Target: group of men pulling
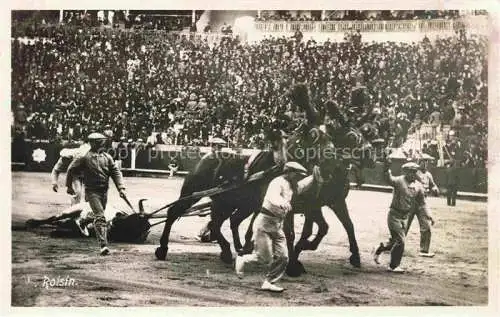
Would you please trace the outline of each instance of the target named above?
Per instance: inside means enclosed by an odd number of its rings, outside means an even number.
[[[254,223],[253,233],[254,253],[236,257],[235,270],[238,277],[242,278],[245,265],[254,262],[267,263],[271,266],[260,289],[276,292],[281,292],[285,289],[275,284],[284,274],[288,262],[287,249],[283,227],[284,220],[288,213],[292,212],[291,202],[294,195],[300,194],[308,189],[314,180],[313,176],[305,177],[307,170],[301,165],[295,162],[287,162],[284,167],[285,174],[272,180],[267,190],[261,210]],[[374,255],[375,263],[380,264],[379,257],[385,251],[391,251],[391,258],[388,269],[389,272],[400,273],[404,272],[400,265],[404,250],[405,241],[412,219],[416,216],[419,222],[421,235],[420,248],[420,256],[427,257],[433,257],[434,253],[430,252],[431,226],[434,222],[425,200],[426,194],[433,191],[436,195],[439,189],[434,182],[430,173],[415,163],[407,163],[402,166],[403,175],[394,177],[389,169],[389,160],[385,166],[384,173],[389,184],[394,188],[393,197],[388,216],[388,224],[390,235],[389,242],[380,244]],[[416,174],[421,170],[420,176]]]
[[[314,176],[304,177],[308,174],[306,168],[296,162],[285,162],[284,167],[284,174],[272,180],[265,195],[261,209],[254,223],[253,231],[254,253],[236,257],[235,270],[238,277],[242,278],[245,265],[254,262],[270,263],[268,272],[260,289],[274,292],[281,292],[285,289],[275,284],[285,273],[288,262],[287,248],[283,228],[284,221],[288,213],[293,212],[291,204],[293,197],[307,190],[316,179]],[[435,224],[424,199],[429,192],[438,193],[438,189],[430,173],[426,169],[413,162],[402,165],[403,176],[393,177],[390,170],[390,160],[386,159],[384,173],[388,182],[393,188],[393,198],[388,217],[388,228],[391,236],[388,243],[381,243],[374,254],[374,260],[378,265],[380,255],[385,251],[391,251],[391,258],[388,271],[396,273],[404,272],[400,265],[404,250],[405,238],[412,220],[416,216],[419,222],[421,234],[420,255],[426,257],[431,257],[435,256],[430,251],[431,225]],[[309,123],[314,122],[315,110],[306,106],[305,108]]]
[[[89,206],[92,211],[93,217],[81,215],[75,220],[82,233],[88,234],[86,224],[92,219],[101,255],[109,255],[107,231],[108,227],[104,213],[107,203],[107,197],[110,177],[112,178],[122,198],[126,198],[122,174],[111,157],[106,151],[106,136],[93,132],[88,138],[88,144],[73,150],[62,150],[61,156],[52,173],[54,191],[58,190],[58,175],[67,167],[66,185],[72,198],[72,205],[68,211],[84,210],[83,204]],[[270,265],[261,289],[273,292],[282,292],[284,289],[276,284],[284,274],[288,263],[287,247],[283,227],[285,218],[292,210],[292,198],[308,189],[318,177],[313,175],[308,176],[307,168],[296,162],[287,162],[285,157],[282,174],[271,181],[266,192],[260,212],[254,222],[253,233],[254,248],[253,253],[236,257],[235,269],[238,276],[242,278],[245,265],[254,262],[262,262]],[[419,178],[416,173],[421,168],[417,163],[407,163],[402,166],[403,176],[393,177],[387,163],[384,172],[389,184],[394,187],[393,197],[388,216],[388,224],[390,236],[389,243],[381,243],[375,252],[374,259],[378,264],[380,254],[385,251],[391,251],[391,258],[388,270],[392,272],[403,272],[400,266],[405,244],[405,238],[414,215],[419,220],[421,235],[420,256],[431,257],[435,254],[429,252],[431,232],[431,226],[434,222],[425,201],[427,190],[438,191],[431,174],[424,170]],[[82,202],[83,194],[86,203]]]

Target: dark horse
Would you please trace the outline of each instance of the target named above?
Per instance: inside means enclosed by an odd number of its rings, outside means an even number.
[[[321,212],[321,206],[328,206],[332,208],[343,225],[348,235],[351,253],[350,264],[360,267],[360,258],[353,225],[349,215],[345,201],[349,189],[348,172],[347,166],[354,156],[346,157],[338,150],[348,148],[347,154],[360,147],[363,139],[360,133],[354,129],[346,129],[338,134],[334,139],[316,128],[311,129],[306,125],[303,129],[299,129],[289,140],[287,148],[288,159],[298,161],[312,169],[315,165],[325,181],[320,185],[315,185],[306,193],[300,196],[293,204],[294,210],[305,213],[306,219],[301,238],[294,249],[293,215],[286,220],[286,231],[290,261],[287,273],[294,276],[304,272],[303,267],[297,259],[301,251],[315,249],[328,230],[328,226]],[[240,253],[250,250],[251,226],[245,236],[245,249],[241,244],[238,228],[241,222],[255,212],[260,210],[264,194],[271,179],[280,174],[271,168],[275,166],[273,151],[264,151],[259,154],[248,168],[248,175],[264,170],[264,177],[249,184],[244,183],[244,167],[246,160],[236,155],[227,156],[218,159],[211,155],[204,157],[187,177],[181,190],[181,197],[187,197],[194,193],[226,183],[240,183],[245,184],[239,189],[213,196],[210,228],[212,236],[218,241],[222,251],[220,256],[223,262],[232,264],[232,255],[229,242],[223,237],[220,229],[224,221],[230,217],[230,225],[236,251]],[[156,257],[162,261],[166,258],[171,227],[175,221],[185,213],[198,199],[191,199],[174,205],[169,210],[159,247],[155,251]],[[312,224],[317,222],[319,231],[315,239],[310,243],[307,239],[312,233]],[[313,148],[316,154],[311,161],[304,153]],[[335,157],[327,158],[324,154],[329,151]],[[369,155],[360,155],[365,161]]]
[[[242,247],[238,232],[239,224],[253,212],[262,202],[262,193],[272,178],[278,174],[272,169],[273,165],[273,155],[258,155],[247,174],[254,174],[254,171],[268,171],[266,176],[249,184],[244,184],[246,158],[237,154],[221,153],[213,153],[203,157],[193,170],[187,176],[182,187],[180,197],[190,197],[193,193],[228,184],[243,184],[242,187],[220,194],[212,196],[210,229],[212,237],[218,241],[222,251],[220,256],[222,261],[226,263],[232,263],[232,255],[229,244],[222,234],[220,229],[224,221],[231,217],[231,227],[235,247],[237,251],[241,251]],[[165,260],[168,250],[169,236],[172,224],[185,213],[187,209],[196,203],[200,198],[195,198],[182,201],[172,206],[168,211],[164,229],[160,241],[160,245],[155,252],[156,257],[161,260]],[[235,209],[239,211],[234,213]]]
[[[347,233],[351,252],[350,263],[356,267],[360,267],[360,257],[353,224],[349,215],[347,206],[345,201],[349,191],[350,184],[348,176],[350,164],[355,164],[361,167],[372,167],[374,163],[373,148],[356,129],[346,127],[336,131],[328,131],[334,134],[335,144],[329,142],[333,137],[314,128],[305,135],[301,134],[295,135],[288,141],[289,160],[294,160],[299,162],[313,170],[315,165],[323,180],[320,184],[316,181],[310,189],[293,200],[292,205],[293,212],[285,219],[284,231],[286,236],[289,254],[289,264],[287,268],[287,274],[291,276],[298,276],[306,271],[298,259],[303,250],[315,250],[327,233],[329,227],[324,218],[321,208],[326,205],[332,209],[342,224]],[[294,247],[295,238],[293,214],[304,213],[305,219],[301,237]],[[244,253],[249,252],[252,246],[251,239],[253,221],[260,209],[256,209],[254,215],[245,236],[246,240]],[[295,155],[312,148],[311,153],[321,153],[315,157]],[[319,227],[315,238],[311,241],[307,240],[312,234],[314,222]],[[311,139],[311,135],[317,135]]]

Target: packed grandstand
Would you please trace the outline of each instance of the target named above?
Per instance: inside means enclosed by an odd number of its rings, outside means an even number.
[[[344,108],[350,106],[353,87],[360,82],[366,87],[365,105],[372,113],[380,134],[394,149],[403,146],[410,135],[419,134],[418,151],[437,157],[456,158],[463,166],[484,167],[487,159],[487,48],[487,37],[459,32],[454,35],[431,40],[425,36],[420,42],[406,43],[396,41],[370,42],[362,40],[363,33],[341,42],[320,42],[293,33],[288,36],[268,36],[256,42],[246,42],[235,36],[223,36],[221,41],[209,42],[187,33],[168,31],[187,29],[194,31],[191,18],[176,16],[162,19],[164,27],[149,23],[148,14],[115,14],[122,20],[136,26],[145,23],[154,27],[122,27],[105,19],[92,19],[89,14],[66,12],[59,22],[46,18],[28,28],[16,27],[12,34],[12,110],[14,118],[13,137],[19,139],[42,139],[57,142],[82,139],[91,132],[112,129],[116,141],[143,142],[197,146],[206,145],[213,136],[223,138],[232,147],[262,147],[265,129],[283,113],[292,119],[290,124],[297,124],[304,116],[288,103],[284,96],[292,84],[298,80],[308,82],[312,102],[320,111],[327,99],[333,99]],[[431,13],[415,12],[403,18],[457,18],[457,11]],[[291,19],[286,13],[276,12],[271,15],[261,14],[257,20]],[[341,18],[366,19],[370,18],[344,14]],[[382,19],[387,13],[380,11],[376,19]],[[421,132],[423,126],[431,127],[429,133]],[[444,140],[437,138],[444,133]]]

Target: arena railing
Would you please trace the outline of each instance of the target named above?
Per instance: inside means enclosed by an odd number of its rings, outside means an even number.
[[[346,32],[352,29],[362,32],[427,32],[454,31],[464,28],[468,31],[475,33],[487,34],[490,29],[490,24],[487,16],[484,15],[480,16],[467,16],[456,19],[405,20],[387,21],[261,21],[255,22],[255,30],[266,33],[280,32],[291,33],[298,31],[312,33],[323,33]],[[54,25],[37,26],[38,31],[45,29],[49,30],[52,35],[62,32],[74,32],[83,29],[84,33],[91,32],[98,30],[104,33],[140,33],[145,36],[159,37],[171,35],[172,34],[183,35],[192,39],[213,43],[228,35],[216,32],[207,33],[197,32],[155,30],[135,29],[120,29],[108,27],[86,27],[79,25],[64,25],[62,24]],[[22,26],[20,31],[13,29],[13,34],[23,33]]]
[[[408,20],[390,21],[277,21],[260,21],[255,23],[255,30],[265,33],[293,33],[297,31],[312,33],[344,33],[350,30],[359,30],[364,33],[389,32],[424,32],[452,32],[464,28],[469,32],[481,34],[486,34],[490,31],[488,16],[472,16],[459,19]],[[93,33],[97,31],[104,34],[130,33],[128,34],[139,33],[150,41],[156,41],[162,38],[171,38],[177,36],[179,39],[185,37],[191,40],[213,44],[225,37],[231,37],[236,36],[214,32],[206,33],[198,32],[176,31],[114,28],[106,27],[85,27],[74,25],[46,25],[38,28],[35,33],[48,30],[49,38],[54,36],[59,33],[75,32],[83,30],[83,34]],[[14,37],[22,36],[23,31],[12,32]],[[239,34],[241,40],[245,41],[244,34]]]
[[[108,153],[113,156],[120,155],[121,159],[120,167],[128,175],[135,175],[143,173],[147,175],[160,174],[169,174],[171,161],[175,158],[178,166],[177,175],[185,175],[194,168],[201,158],[210,151],[210,147],[196,147],[165,145],[157,145],[153,147],[148,147],[144,144],[125,145],[126,150],[124,154],[118,150],[118,143],[114,141],[113,148]],[[28,171],[47,172],[46,176],[50,179],[50,172],[59,157],[63,145],[45,140],[27,140],[23,142],[17,140],[11,144],[11,169],[17,171]],[[460,188],[461,195],[487,198],[487,168],[464,168],[459,168]],[[364,169],[363,174],[365,181],[363,188],[370,190],[374,189],[378,190],[382,189],[391,190],[386,185],[383,175],[383,164],[378,162],[374,168]],[[438,167],[430,167],[435,179],[441,189],[446,189],[446,172],[444,168]],[[402,164],[407,162],[406,159],[395,160],[394,159],[391,166],[394,173],[398,176]],[[249,157],[256,150],[248,149],[237,149],[243,157]],[[236,153],[235,149],[225,148],[221,151],[228,153]],[[350,181],[354,182],[353,174]]]
[[[157,41],[158,39],[167,38],[175,40],[184,37],[192,41],[214,43],[219,41],[224,38],[232,38],[236,36],[235,34],[225,34],[217,32],[201,33],[203,32],[172,31],[160,30],[138,29],[127,29],[104,27],[90,27],[86,28],[81,26],[71,25],[46,25],[37,28],[38,34],[42,31],[49,31],[49,38],[54,37],[56,34],[68,32],[75,33],[80,31],[78,30],[83,30],[82,35],[91,34],[98,32],[109,36],[115,34],[135,34],[140,33],[142,37],[149,41]],[[13,37],[19,37],[24,36],[21,34],[14,34]]]
[[[360,32],[423,32],[446,31],[452,31],[460,29],[464,27],[471,30],[478,31],[484,31],[488,29],[488,20],[487,16],[475,16],[475,17],[456,19],[409,20],[387,21],[291,21],[260,21],[255,23],[255,27],[257,31],[266,32],[293,32],[297,31],[306,32],[345,32],[351,29],[356,30],[360,30]]]

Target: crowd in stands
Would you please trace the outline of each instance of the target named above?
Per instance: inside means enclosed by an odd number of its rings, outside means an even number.
[[[449,19],[456,18],[460,15],[458,10],[384,10],[373,11],[361,10],[348,10],[326,11],[326,15],[322,16],[321,11],[314,11],[300,12],[285,10],[280,11],[261,11],[259,16],[255,17],[257,21],[332,21],[383,20],[402,20],[425,19]]]
[[[455,37],[409,44],[401,43],[333,42],[317,43],[313,40],[268,37],[256,44],[247,44],[228,38],[219,43],[211,44],[176,34],[166,33],[157,36],[142,32],[106,31],[90,28],[55,28],[45,39],[29,43],[16,39],[12,40],[12,109],[15,121],[15,134],[30,138],[56,140],[81,138],[93,131],[113,130],[115,140],[146,140],[154,132],[160,132],[157,143],[192,145],[206,145],[211,137],[223,137],[231,146],[262,147],[266,128],[283,113],[292,118],[292,124],[298,124],[305,116],[287,100],[286,92],[295,81],[306,81],[310,89],[311,102],[321,111],[324,103],[331,98],[344,107],[350,105],[353,86],[364,85],[366,109],[372,112],[382,138],[389,140],[392,147],[399,147],[405,140],[407,134],[417,130],[423,122],[436,126],[436,134],[447,124],[455,134],[449,138],[450,156],[478,158],[475,166],[483,166],[486,158],[487,90],[487,39],[471,36],[465,40]],[[426,151],[430,150],[436,137],[432,136]],[[460,140],[460,150],[455,149]]]
[[[34,12],[13,11],[12,16],[12,36],[15,37],[21,36],[34,37],[38,36],[49,37],[51,33],[65,31],[60,28],[66,29],[69,27],[111,27],[118,28],[121,24],[126,29],[160,30],[169,31],[181,31],[187,28],[193,28],[191,12],[179,11],[162,11],[156,14],[147,14],[140,11],[112,10],[64,10],[60,17],[60,11],[55,10],[51,10]]]

